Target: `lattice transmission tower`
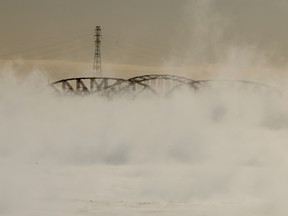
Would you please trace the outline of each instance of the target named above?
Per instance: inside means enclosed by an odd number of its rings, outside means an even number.
[[[93,71],[96,77],[97,76],[102,76],[101,58],[101,41],[102,37],[101,32],[101,28],[100,26],[96,26],[95,33],[95,52],[94,56]]]

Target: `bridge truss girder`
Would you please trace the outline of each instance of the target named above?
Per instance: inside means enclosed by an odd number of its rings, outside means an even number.
[[[83,77],[64,79],[51,83],[56,91],[62,94],[73,95],[83,95],[96,94],[102,96],[109,97],[125,95],[125,96],[136,97],[139,95],[147,94],[166,96],[174,92],[179,89],[183,88],[188,89],[194,92],[202,89],[209,88],[213,88],[215,83],[223,85],[223,83],[236,84],[246,87],[261,89],[271,89],[271,87],[261,84],[253,82],[247,81],[238,80],[234,81],[220,80],[193,80],[188,78],[172,75],[158,75],[156,74],[152,75],[146,75],[134,77],[129,79],[125,79],[106,77]]]

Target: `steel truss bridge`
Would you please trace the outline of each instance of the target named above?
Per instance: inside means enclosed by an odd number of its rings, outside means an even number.
[[[54,82],[51,84],[58,93],[68,95],[86,95],[95,94],[109,98],[115,96],[126,96],[134,98],[143,95],[153,95],[168,96],[181,89],[195,92],[207,89],[217,89],[228,85],[231,91],[231,87],[239,89],[254,90],[265,92],[278,91],[266,85],[254,82],[239,80],[195,80],[179,76],[171,75],[156,75],[147,75],[139,76],[128,79],[105,77],[84,77],[64,79]]]

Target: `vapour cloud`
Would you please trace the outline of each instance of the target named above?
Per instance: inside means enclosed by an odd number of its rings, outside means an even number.
[[[140,98],[133,100],[118,98],[109,100],[92,95],[88,97],[66,97],[55,94],[41,70],[31,69],[26,76],[21,75],[19,63],[2,64],[0,71],[0,203],[0,214],[9,216],[68,215],[192,215],[230,215],[282,216],[286,215],[287,185],[287,136],[288,122],[286,84],[287,78],[284,74],[275,76],[273,67],[270,68],[262,54],[260,59],[257,49],[250,46],[245,47],[234,44],[218,53],[223,47],[221,30],[223,26],[215,19],[210,0],[196,6],[199,16],[192,26],[198,26],[197,31],[191,33],[200,45],[187,54],[182,66],[188,65],[192,57],[199,56],[198,62],[205,62],[206,53],[213,53],[216,62],[208,74],[214,79],[226,77],[237,79],[247,77],[247,70],[256,69],[262,73],[248,77],[280,89],[281,94],[254,91],[250,88],[232,88],[219,85],[194,93],[184,91],[177,92],[169,98]],[[169,72],[178,60],[172,56],[171,61],[163,66]],[[220,33],[212,40],[209,29]],[[192,71],[186,75],[202,77],[197,72]]]
[[[89,215],[93,212],[105,212],[108,216],[118,209],[121,214],[141,215],[154,208],[159,214],[168,215],[160,209],[164,204],[172,215],[176,210],[188,215],[192,212],[202,212],[206,215],[224,214],[231,215],[238,215],[249,212],[258,215],[280,215],[281,211],[285,212],[286,208],[280,201],[285,199],[285,180],[287,176],[285,171],[288,116],[285,108],[287,104],[285,94],[280,96],[240,91],[203,91],[198,94],[182,92],[169,98],[138,99],[134,100],[123,99],[108,100],[92,96],[84,98],[78,97],[63,97],[56,95],[48,85],[46,78],[37,72],[20,79],[13,75],[13,66],[2,68],[0,96],[1,134],[0,142],[1,178],[0,212],[5,215],[68,215],[72,213],[77,215]],[[144,207],[140,203],[147,203]]]

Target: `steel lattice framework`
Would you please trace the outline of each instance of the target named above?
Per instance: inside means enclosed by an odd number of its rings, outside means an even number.
[[[102,76],[101,58],[101,39],[102,37],[101,32],[101,28],[100,26],[96,26],[95,33],[95,50],[94,57],[93,70],[96,76]]]
[[[139,76],[128,79],[105,77],[83,77],[64,79],[52,83],[52,85],[58,93],[68,95],[86,95],[95,94],[106,97],[121,96],[123,95],[131,97],[136,97],[140,95],[155,95],[166,96],[180,89],[188,90],[193,92],[200,91],[204,89],[213,89],[228,85],[230,89],[235,86],[239,89],[246,89],[266,91],[278,91],[268,86],[254,82],[238,80],[230,81],[232,80],[194,80],[180,76],[170,75],[156,75],[147,75]]]

